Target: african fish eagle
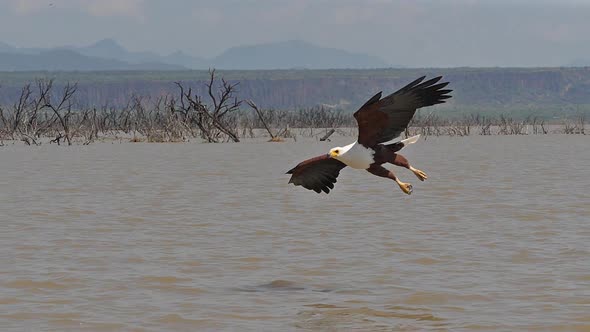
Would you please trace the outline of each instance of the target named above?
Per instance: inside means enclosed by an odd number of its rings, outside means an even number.
[[[326,154],[303,161],[287,172],[291,177],[289,183],[320,193],[328,193],[333,189],[340,171],[347,166],[357,169],[363,169],[377,176],[391,179],[397,183],[402,191],[408,195],[412,193],[413,188],[411,184],[400,181],[393,172],[383,167],[382,164],[389,163],[409,169],[422,181],[427,179],[426,173],[410,165],[407,159],[397,152],[407,145],[418,141],[419,135],[395,142],[394,139],[398,137],[404,132],[417,109],[424,107],[442,103],[452,96],[448,95],[452,90],[443,88],[447,86],[449,82],[439,83],[441,76],[422,82],[426,76],[422,76],[395,92],[383,98],[381,91],[368,100],[354,115],[358,125],[358,136],[357,141],[346,146],[333,148]]]

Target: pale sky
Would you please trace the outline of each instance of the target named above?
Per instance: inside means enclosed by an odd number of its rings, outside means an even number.
[[[590,59],[590,0],[490,0],[486,1],[464,0],[226,0],[209,1],[188,0],[0,0],[0,41],[19,47],[48,47],[68,45],[84,46],[105,38],[113,38],[129,50],[138,51],[153,51],[160,54],[168,54],[178,50],[197,56],[212,57],[233,46],[299,39],[323,46],[379,56],[390,64],[417,67],[491,66],[559,66],[580,58]]]

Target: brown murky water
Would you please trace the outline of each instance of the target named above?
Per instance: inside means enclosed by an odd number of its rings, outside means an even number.
[[[87,146],[60,147],[45,145],[41,147],[5,146],[0,148],[0,331],[362,331],[417,330],[438,331],[590,331],[590,136],[553,136],[430,138],[406,149],[404,154],[431,177],[422,184],[404,169],[396,172],[405,181],[412,180],[415,193],[405,197],[393,183],[355,170],[344,169],[334,192],[327,196],[290,186],[285,171],[302,159],[325,152],[331,145],[348,142],[349,137],[332,142],[209,144],[98,144]]]

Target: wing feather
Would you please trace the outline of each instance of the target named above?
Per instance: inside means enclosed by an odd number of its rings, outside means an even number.
[[[449,84],[448,82],[438,83],[443,76],[436,77],[423,82],[426,76],[422,76],[403,87],[397,91],[381,99],[381,92],[375,95],[360,108],[354,115],[359,128],[358,142],[366,147],[372,147],[379,143],[387,142],[397,137],[405,130],[418,108],[443,103],[452,96],[448,95],[452,90],[443,88]]]
[[[345,164],[335,159],[331,158],[327,155],[323,155],[303,161],[286,173],[292,175],[289,182],[297,186],[301,186],[305,188],[319,193],[323,192],[328,193],[333,189],[338,177],[340,170],[346,166]]]

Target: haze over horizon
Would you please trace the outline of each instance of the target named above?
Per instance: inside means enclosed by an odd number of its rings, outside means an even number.
[[[87,46],[106,38],[112,38],[131,51],[147,51],[165,55],[179,51],[199,57],[215,57],[231,47],[295,40],[301,40],[323,47],[339,49],[379,57],[389,64],[411,67],[497,67],[561,66],[590,59],[590,1],[574,0],[561,1],[539,0],[498,1],[450,0],[443,3],[429,0],[405,1],[379,0],[355,1],[351,0],[295,1],[250,0],[246,1],[225,0],[216,2],[204,1],[174,0],[165,2],[153,0],[6,0],[0,3],[0,41],[18,47]]]

